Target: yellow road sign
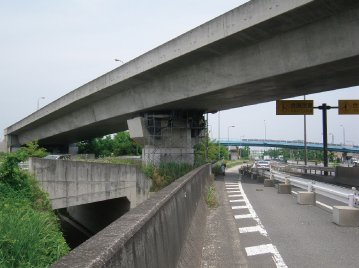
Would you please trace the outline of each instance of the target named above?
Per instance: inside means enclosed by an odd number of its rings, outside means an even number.
[[[339,100],[338,102],[339,110],[339,114],[345,115],[346,114],[359,114],[359,100]]]
[[[313,115],[313,100],[277,100],[276,103],[276,114],[279,115]]]

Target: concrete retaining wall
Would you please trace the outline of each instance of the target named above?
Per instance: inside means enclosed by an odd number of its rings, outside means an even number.
[[[353,186],[359,186],[359,168],[357,167],[343,167],[338,166],[336,169],[335,173],[336,175],[334,179],[334,181],[338,183],[345,184]]]
[[[183,267],[186,262],[182,260],[190,257],[192,264],[186,267],[199,267],[199,261],[194,260],[195,251],[188,250],[189,242],[187,244],[190,225],[197,226],[197,230],[201,228],[193,221],[205,218],[203,200],[204,192],[210,181],[210,166],[206,165],[194,170],[157,193],[149,199],[130,211],[90,239],[75,249],[52,266],[53,268],[66,267],[127,267],[145,268],[154,267]]]
[[[119,165],[79,161],[57,160],[31,158],[29,162],[29,169],[31,173],[35,175],[44,190],[49,193],[53,209],[57,209],[122,197],[127,197],[131,204],[131,209],[141,203],[149,197],[149,191],[152,181],[145,176],[138,166],[126,165]]]

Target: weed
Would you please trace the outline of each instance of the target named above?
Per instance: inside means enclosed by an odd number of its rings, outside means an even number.
[[[218,207],[218,203],[215,191],[215,189],[214,185],[210,185],[212,186],[208,187],[206,195],[206,200],[205,198],[206,203],[210,208],[214,208]]]

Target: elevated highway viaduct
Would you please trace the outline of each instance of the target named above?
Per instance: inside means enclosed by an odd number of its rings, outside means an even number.
[[[196,122],[191,125],[185,125],[188,131],[177,136],[190,139],[197,135],[189,130],[195,126],[200,126],[201,117],[203,113],[238,107],[280,99],[358,85],[359,81],[359,2],[355,0],[293,0],[289,1],[273,0],[252,0],[152,50],[74,90],[4,130],[8,150],[36,139],[41,145],[49,147],[65,147],[72,143],[128,129],[127,120],[138,117],[146,117],[146,114],[188,114]],[[175,116],[170,119],[160,119],[161,126],[174,122],[181,121],[181,116]]]

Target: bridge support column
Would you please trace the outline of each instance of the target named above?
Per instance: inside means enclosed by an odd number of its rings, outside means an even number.
[[[21,146],[19,142],[18,137],[15,135],[5,135],[4,138],[4,143],[6,148],[6,152],[13,152],[17,150],[17,149],[21,147]]]
[[[199,140],[205,127],[205,123],[202,112],[184,111],[171,111],[169,112],[165,112],[147,113],[142,116],[128,120],[128,125],[131,138],[144,146],[142,152],[142,158],[145,163],[158,165],[160,163],[167,162],[183,163],[194,164],[195,159],[193,147]]]

